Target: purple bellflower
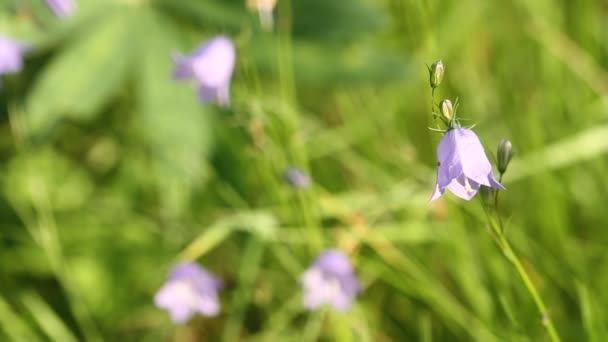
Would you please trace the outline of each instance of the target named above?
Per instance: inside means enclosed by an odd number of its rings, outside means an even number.
[[[218,291],[223,285],[222,280],[193,262],[183,262],[175,265],[170,271],[167,279],[165,283],[155,295],[154,300],[156,306],[168,310],[171,320],[176,323],[183,323],[190,319],[195,313],[199,313],[205,316],[214,316],[218,314],[220,309],[220,305],[218,295]]]
[[[469,200],[476,194],[481,185],[502,189],[505,189],[495,178],[492,172],[492,166],[487,157],[483,147],[479,139],[471,129],[465,128],[454,128],[447,131],[439,143],[437,150],[437,154],[438,164],[436,185],[430,201],[437,199],[448,189],[454,194],[462,199]]]
[[[0,35],[0,75],[4,74],[17,72],[21,70],[23,66],[23,54],[29,49],[29,45],[25,43],[13,40],[3,35]]]
[[[303,298],[303,303],[305,307],[311,310],[315,309],[325,304],[327,304],[339,311],[345,311],[350,307],[355,297],[360,290],[360,286],[350,262],[346,255],[342,251],[335,249],[329,249],[319,255],[312,266],[307,269],[302,275],[300,280],[302,284],[304,293]]]
[[[287,169],[284,173],[284,177],[288,184],[295,188],[305,188],[309,186],[311,182],[310,177],[300,169],[292,166]]]
[[[76,3],[72,0],[46,0],[47,4],[55,15],[60,18],[64,18],[73,15],[76,9]]]
[[[175,68],[173,74],[173,78],[177,80],[189,80],[194,79],[198,86],[198,95],[202,102],[215,101],[221,106],[228,106],[230,101],[229,94],[229,90],[230,82],[234,67],[236,55],[234,45],[227,37],[221,36],[217,36],[208,40],[187,56],[177,53],[172,53],[172,58],[175,64]]]

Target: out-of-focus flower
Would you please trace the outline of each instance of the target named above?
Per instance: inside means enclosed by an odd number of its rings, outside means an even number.
[[[471,129],[465,128],[455,128],[447,131],[439,143],[437,150],[437,154],[438,164],[436,185],[430,201],[437,199],[448,189],[457,196],[466,200],[470,200],[476,193],[481,185],[502,189],[505,189],[495,178],[492,172],[492,167],[486,155],[483,147],[479,139]]]
[[[74,13],[76,9],[76,3],[72,0],[46,0],[47,4],[56,16],[62,18],[70,16]]]
[[[262,27],[267,30],[272,30],[274,23],[273,14],[273,10],[276,5],[277,0],[247,0],[247,7],[253,10],[257,10],[260,20]]]
[[[0,34],[0,75],[9,73],[13,73],[17,72],[21,70],[23,66],[23,54],[29,49],[29,45],[25,43],[17,41]]]
[[[327,304],[340,311],[347,310],[351,305],[355,297],[360,290],[360,285],[354,273],[353,267],[347,257],[342,251],[335,249],[330,249],[323,252],[318,256],[313,265],[306,270],[301,277],[301,281],[304,293],[303,298],[303,303],[305,307],[312,310],[321,306]]]
[[[183,323],[190,319],[196,312],[206,316],[214,316],[218,314],[220,309],[218,294],[219,289],[223,286],[222,280],[193,262],[183,262],[175,265],[169,272],[166,282],[156,294],[154,298],[155,305],[168,311],[171,318],[175,323]]]
[[[441,84],[444,74],[444,66],[443,62],[441,60],[434,62],[429,68],[429,72],[430,84],[433,89],[437,87]]]
[[[236,54],[234,46],[228,38],[223,36],[216,36],[205,42],[201,45],[189,55],[185,56],[179,53],[173,53],[172,58],[175,64],[175,68],[173,74],[174,79],[179,80],[189,80],[194,79],[198,87],[198,96],[203,102],[215,101],[222,106],[228,106],[230,101],[229,92],[230,82],[234,67]]]
[[[292,166],[287,169],[284,174],[286,180],[289,184],[295,188],[304,188],[309,186],[311,182],[310,177],[300,169]]]
[[[512,157],[512,145],[510,141],[506,139],[502,139],[499,143],[497,150],[497,168],[500,174],[504,174],[510,161]]]

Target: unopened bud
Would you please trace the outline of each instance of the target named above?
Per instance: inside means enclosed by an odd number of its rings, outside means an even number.
[[[510,161],[512,157],[512,145],[510,141],[506,139],[502,139],[499,143],[497,150],[497,167],[500,174],[504,174]]]
[[[440,60],[435,62],[429,67],[430,83],[431,88],[436,88],[441,84],[444,74],[444,67],[443,62]]]
[[[446,120],[447,122],[451,122],[454,116],[454,109],[452,104],[450,100],[449,99],[445,99],[440,102],[439,108],[440,106],[440,111],[442,115]]]

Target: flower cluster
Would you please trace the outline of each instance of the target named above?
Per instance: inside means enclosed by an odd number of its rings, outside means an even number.
[[[480,140],[471,128],[461,127],[456,114],[458,104],[453,105],[450,100],[444,99],[438,104],[440,118],[447,127],[437,147],[437,165],[436,182],[430,201],[436,200],[448,190],[458,197],[467,200],[472,199],[482,186],[498,189],[505,189],[493,173],[492,166]],[[204,102],[214,102],[223,107],[230,106],[230,85],[236,62],[236,48],[227,36],[217,35],[202,43],[189,54],[174,52],[170,55],[174,64],[173,79],[183,81],[193,81],[196,85],[198,98]],[[220,313],[220,290],[224,287],[222,279],[193,262],[180,262],[172,267],[165,282],[154,296],[154,302],[157,307],[167,310],[172,321],[176,323],[185,323],[194,315],[215,316]],[[355,274],[354,268],[346,254],[338,249],[328,249],[319,254],[310,267],[301,274],[299,281],[302,287],[302,303],[305,308],[314,310],[326,305],[340,311],[348,310],[361,290],[361,286]],[[23,66],[23,55],[29,48],[28,44],[0,35],[0,75],[20,71]],[[305,188],[311,185],[311,178],[300,169],[292,166],[284,172],[285,181],[294,188]],[[77,4],[72,0],[47,0],[47,4],[57,17],[63,18],[73,15]],[[506,170],[512,155],[512,146],[508,140],[503,140],[499,145],[497,156],[500,179]],[[433,94],[443,81],[445,70],[444,63],[438,60],[429,67],[429,81]],[[272,11],[277,1],[271,0],[250,0],[250,6],[257,7],[266,23],[272,23]]]
[[[155,306],[167,310],[172,321],[179,324],[188,321],[194,314],[199,313],[205,316],[216,316],[220,310],[220,303],[218,293],[223,286],[223,281],[194,262],[183,262],[175,265],[170,271],[164,285],[159,289],[154,298]],[[361,290],[359,283],[354,273],[353,267],[347,257],[341,250],[331,249],[321,253],[312,265],[302,275],[300,280],[303,288],[303,302],[305,307],[312,310],[326,304],[339,311],[347,310],[351,305],[355,297]]]
[[[433,115],[440,117],[447,128],[437,147],[437,170],[436,183],[430,201],[436,200],[448,190],[462,199],[469,200],[477,193],[481,186],[499,189],[505,189],[493,175],[492,166],[478,137],[472,129],[461,127],[456,115],[458,104],[454,105],[449,99],[444,99],[439,104],[439,114]],[[442,61],[437,61],[429,67],[429,76],[432,95],[443,79],[445,70]],[[499,156],[503,161],[504,167],[499,166],[499,170],[502,175],[510,158],[510,141],[509,143],[509,156]]]

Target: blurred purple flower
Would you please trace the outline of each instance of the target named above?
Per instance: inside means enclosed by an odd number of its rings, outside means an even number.
[[[221,106],[228,106],[230,102],[229,95],[229,88],[235,62],[235,49],[231,41],[226,36],[217,36],[208,40],[187,56],[177,53],[172,53],[172,58],[175,64],[175,68],[173,74],[173,78],[177,80],[188,80],[193,79],[197,82],[198,88],[198,95],[202,102],[206,102],[214,100]]]
[[[4,74],[17,72],[21,70],[23,65],[23,53],[29,49],[29,45],[25,43],[17,41],[0,34],[0,75]]]
[[[220,309],[220,305],[218,295],[218,291],[223,285],[222,280],[193,262],[183,262],[175,265],[170,271],[166,282],[156,294],[154,300],[156,306],[168,310],[171,319],[176,323],[183,323],[190,319],[192,315],[198,312],[206,316],[214,316],[218,314]]]
[[[356,295],[360,290],[360,285],[354,273],[353,267],[347,257],[342,251],[335,249],[329,249],[319,255],[313,265],[306,270],[302,275],[300,280],[303,286],[304,295],[303,300],[304,306],[309,309],[315,309],[324,304],[328,304],[340,311],[344,311],[349,308]]]
[[[492,171],[492,166],[487,157],[483,147],[479,139],[471,129],[465,128],[455,128],[447,131],[439,143],[437,150],[437,154],[438,164],[436,185],[430,201],[437,199],[448,189],[457,196],[466,200],[470,200],[476,193],[479,189],[481,185],[503,189],[505,188],[494,178]]]
[[[296,167],[290,167],[285,171],[284,175],[287,182],[292,186],[296,188],[304,188],[309,186],[311,181],[309,176],[300,169]]]
[[[47,4],[51,9],[56,16],[62,18],[70,16],[74,13],[76,9],[76,3],[72,0],[46,0]]]

